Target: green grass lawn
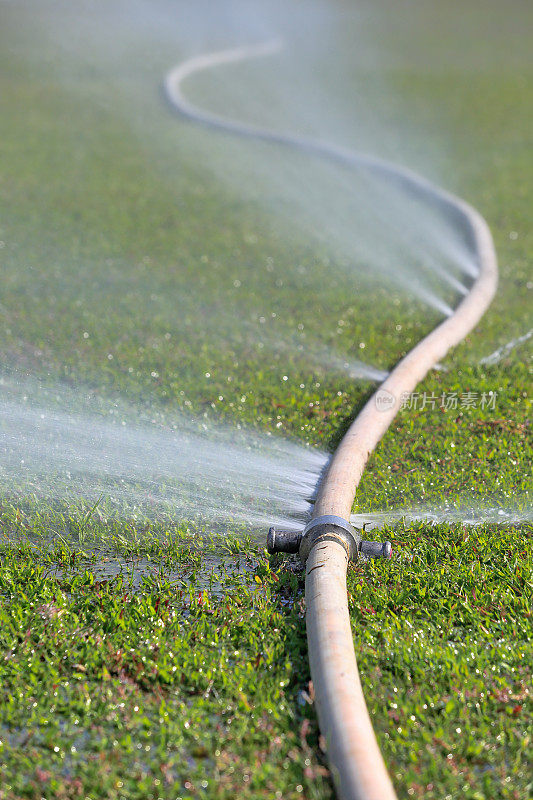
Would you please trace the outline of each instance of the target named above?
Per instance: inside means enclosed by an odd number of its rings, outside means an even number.
[[[438,315],[399,291],[350,276],[329,251],[237,194],[192,156],[216,134],[196,130],[168,113],[156,91],[162,75],[181,55],[166,38],[157,54],[136,67],[131,87],[124,76],[139,60],[125,55],[122,82],[106,83],[109,63],[54,67],[54,47],[22,5],[3,5],[0,32],[0,242],[0,345],[4,372],[12,381],[30,375],[51,391],[98,395],[103,412],[116,398],[169,418],[177,408],[273,431],[330,450],[373,388],[319,362],[320,347],[387,369],[438,320]],[[260,542],[236,528],[223,539],[163,514],[141,521],[117,515],[108,507],[11,494],[0,485],[0,799],[29,798],[328,798],[334,796],[314,713],[306,651],[302,574],[280,559],[267,557]],[[477,329],[420,388],[421,393],[496,393],[495,408],[404,409],[370,460],[353,508],[358,511],[457,505],[531,509],[530,365],[527,342],[491,368],[476,366],[478,359],[530,328],[532,236],[529,221],[533,167],[528,149],[532,71],[522,36],[530,15],[519,1],[484,21],[482,3],[463,17],[449,0],[449,13],[403,7],[397,45],[387,25],[383,35],[392,55],[381,70],[396,99],[389,120],[414,134],[398,145],[398,157],[415,168],[441,162],[432,176],[476,205],[492,225],[502,277],[495,302]],[[355,645],[364,689],[376,731],[399,797],[526,800],[531,794],[531,525],[415,525],[386,527],[395,555],[389,564],[356,564],[348,579]],[[456,60],[443,59],[441,23],[455,19]],[[128,93],[145,99],[140,120],[129,117]],[[313,314],[303,308],[302,298],[311,298]]]

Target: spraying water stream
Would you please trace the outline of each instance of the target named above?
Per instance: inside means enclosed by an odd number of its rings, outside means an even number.
[[[169,431],[152,431],[141,428],[122,428],[96,419],[49,412],[45,409],[25,409],[2,402],[2,468],[0,474],[4,488],[11,494],[21,490],[50,498],[97,500],[102,494],[125,514],[134,518],[136,513],[151,515],[160,510],[188,519],[211,523],[242,524],[255,528],[273,521],[281,525],[301,526],[309,511],[308,499],[313,493],[326,456],[281,441],[273,442],[263,437],[240,437],[241,441],[224,431],[202,436],[186,431],[186,425],[182,425],[179,434]]]
[[[101,497],[124,517],[154,516],[161,512],[180,518],[217,527],[244,524],[253,530],[273,521],[282,526],[303,527],[320,474],[327,462],[326,454],[277,437],[248,430],[232,429],[175,414],[171,422],[139,420],[139,411],[124,405],[96,409],[95,402],[80,403],[82,397],[64,388],[53,403],[33,384],[26,385],[22,398],[21,386],[2,381],[4,397],[0,401],[0,481],[5,495],[22,497],[29,493],[42,498],[93,501]]]
[[[366,530],[377,530],[384,526],[389,526],[403,523],[422,522],[432,525],[445,524],[459,524],[476,527],[485,524],[516,525],[525,524],[533,522],[533,509],[529,504],[522,508],[518,503],[512,507],[507,500],[504,505],[481,505],[473,506],[466,501],[457,503],[451,506],[441,506],[437,503],[432,507],[418,507],[351,515],[351,522],[358,527],[365,525]]]

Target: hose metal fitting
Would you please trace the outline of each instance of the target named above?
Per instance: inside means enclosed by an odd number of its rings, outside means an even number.
[[[304,530],[299,550],[300,559],[305,563],[313,546],[323,541],[337,541],[343,546],[350,560],[357,560],[359,545],[362,540],[360,533],[347,521],[341,517],[333,515],[324,515],[314,518],[309,522]]]
[[[312,548],[318,543],[328,541],[337,541],[343,546],[349,559],[355,561],[361,555],[374,558],[378,557],[391,558],[392,552],[391,542],[375,542],[364,540],[360,532],[345,519],[334,515],[323,515],[314,518],[308,523],[303,532],[286,530],[279,530],[271,526],[267,536],[267,548],[269,553],[299,553],[301,561],[305,563]]]
[[[302,536],[302,532],[287,530],[281,530],[271,527],[268,532],[267,537],[267,549],[270,554],[279,553],[298,553]]]

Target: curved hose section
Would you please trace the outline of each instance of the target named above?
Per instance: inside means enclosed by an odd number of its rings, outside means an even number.
[[[491,302],[497,288],[497,261],[491,234],[486,221],[472,206],[409,170],[379,159],[314,139],[279,133],[223,118],[197,108],[187,101],[181,90],[181,81],[197,71],[272,53],[280,47],[277,41],[256,46],[242,47],[192,58],[169,72],[165,80],[166,93],[173,107],[192,120],[239,135],[290,146],[346,164],[365,169],[436,206],[463,230],[477,262],[477,270],[470,290],[451,315],[414,347],[397,365],[366,404],[348,430],[333,457],[319,489],[313,516],[334,515],[349,519],[357,487],[368,459],[398,412],[402,394],[411,392],[433,366],[476,325]],[[395,800],[395,794],[378,746],[364,699],[355,658],[346,589],[347,554],[341,544],[331,541],[317,543],[311,550],[306,565],[306,619],[310,664],[321,731],[327,741],[328,758],[339,796],[345,800]],[[386,410],[378,401],[378,394],[386,399]]]

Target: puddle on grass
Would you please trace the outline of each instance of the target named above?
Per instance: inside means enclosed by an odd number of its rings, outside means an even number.
[[[49,576],[63,579],[88,572],[94,576],[96,582],[109,582],[121,579],[128,589],[139,590],[146,584],[155,579],[163,577],[166,581],[171,583],[183,578],[185,570],[176,568],[163,571],[158,563],[146,557],[132,558],[124,558],[114,556],[103,557],[98,563],[90,559],[83,559],[75,565],[52,567],[49,572]]]
[[[60,717],[57,721],[60,735],[58,743],[61,752],[62,766],[50,765],[54,772],[67,779],[75,778],[77,764],[91,756],[100,755],[102,751],[98,747],[98,739],[95,740],[87,729],[79,728],[73,729],[72,722]],[[11,752],[16,754],[28,746],[41,749],[47,752],[50,748],[46,727],[42,728],[38,725],[31,727],[13,727],[0,723],[0,740],[6,748],[4,756],[7,760]],[[139,732],[139,741],[134,742],[135,752],[132,768],[147,774],[160,774],[160,757],[156,747],[152,748],[152,742],[141,741]],[[188,752],[180,752],[180,763],[185,762],[190,770],[198,768],[199,759],[205,766],[213,761],[202,754],[197,757]],[[120,734],[119,729],[110,727],[109,736],[115,740]],[[170,769],[167,774],[171,779],[178,780],[177,772]],[[131,704],[139,702],[136,698]],[[115,742],[114,747],[119,743]]]
[[[52,566],[48,572],[48,576],[64,580],[73,576],[82,575],[87,572],[94,576],[96,583],[121,581],[125,590],[133,593],[156,591],[162,587],[174,586],[181,591],[193,585],[198,592],[206,591],[215,598],[222,599],[226,595],[228,586],[237,578],[250,574],[255,570],[256,563],[254,558],[232,555],[220,557],[213,556],[203,557],[200,566],[182,563],[174,566],[169,566],[157,560],[144,556],[126,558],[112,554],[99,553],[96,561],[94,558],[81,559],[77,564]]]

